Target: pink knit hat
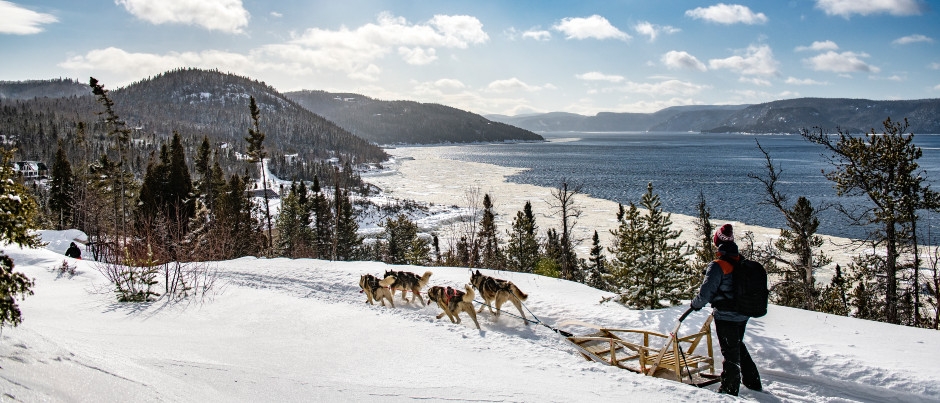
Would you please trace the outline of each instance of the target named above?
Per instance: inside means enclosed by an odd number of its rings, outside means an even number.
[[[718,229],[714,235],[713,240],[714,244],[717,246],[725,242],[734,242],[734,238],[732,225],[729,223],[723,225]]]

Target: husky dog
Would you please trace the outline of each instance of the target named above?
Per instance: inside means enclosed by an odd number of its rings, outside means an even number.
[[[484,300],[485,304],[479,308],[478,312],[482,312],[484,307],[488,307],[491,313],[498,317],[500,312],[501,307],[507,300],[512,302],[518,310],[525,324],[529,324],[520,304],[527,299],[527,294],[523,293],[518,287],[511,282],[484,275],[478,270],[471,275],[471,282],[478,291]],[[495,305],[496,311],[493,313],[493,305]]]
[[[359,284],[363,291],[367,297],[367,303],[374,305],[374,301],[381,302],[382,306],[386,306],[384,300],[388,300],[392,308],[394,308],[393,297],[392,291],[388,287],[395,281],[395,277],[391,276],[387,276],[381,280],[371,274],[361,275]]]
[[[466,312],[474,322],[477,329],[480,329],[472,303],[475,297],[473,289],[468,283],[465,287],[466,291],[460,291],[450,287],[432,286],[428,291],[428,305],[434,300],[443,311],[435,318],[440,319],[446,314],[453,323],[462,323],[458,313]]]
[[[402,298],[407,302],[412,302],[416,299],[425,305],[424,299],[420,297],[421,289],[428,283],[432,273],[431,271],[427,271],[420,277],[415,273],[403,271],[392,271],[390,270],[385,272],[384,276],[395,276],[395,281],[391,286],[393,295],[395,290],[401,290]],[[413,295],[412,300],[410,301],[406,298],[406,291],[412,291]]]

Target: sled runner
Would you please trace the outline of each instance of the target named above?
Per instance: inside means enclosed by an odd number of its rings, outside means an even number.
[[[573,335],[565,338],[587,359],[618,367],[646,375],[675,380],[700,387],[716,383],[721,380],[715,373],[711,331],[712,315],[708,316],[701,329],[692,334],[680,336],[678,332],[689,311],[682,315],[673,331],[668,335],[648,330],[605,328],[575,320],[563,322],[559,326],[577,326],[592,329],[592,333],[584,335]],[[705,353],[696,354],[697,347],[705,350]],[[700,346],[704,337],[704,346]]]

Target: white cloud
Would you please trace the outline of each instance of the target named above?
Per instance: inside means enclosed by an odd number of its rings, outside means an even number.
[[[886,78],[887,80],[892,81],[899,82],[906,81],[906,78],[899,75],[893,75]]]
[[[223,71],[230,71],[237,74],[246,74],[265,70],[291,74],[310,73],[303,66],[295,65],[281,65],[268,63],[242,54],[219,51],[187,52],[170,52],[164,55],[145,53],[130,53],[118,48],[111,47],[89,51],[84,55],[74,56],[59,64],[60,67],[77,71],[103,71],[117,74],[137,81],[142,77],[152,76],[175,68],[184,67],[217,68]],[[254,69],[249,71],[245,68]]]
[[[615,75],[608,75],[598,72],[590,72],[576,75],[576,79],[587,81],[605,81],[609,82],[616,83],[622,82],[625,78],[623,76]]]
[[[456,79],[440,79],[433,82],[433,87],[440,89],[453,90],[457,90],[466,88],[466,85],[460,81]]]
[[[241,33],[248,24],[250,16],[243,6],[241,0],[115,0],[116,4],[123,6],[127,11],[136,17],[154,24],[177,23],[200,26],[209,30],[215,30],[232,33]]]
[[[622,86],[615,89],[622,92],[641,94],[656,97],[675,95],[686,96],[697,94],[710,87],[706,85],[700,85],[673,79],[669,79],[663,81],[651,83],[643,83],[629,82]]]
[[[719,3],[719,4],[704,8],[701,7],[686,11],[684,15],[694,18],[727,25],[741,23],[750,25],[767,23],[768,19],[764,13],[755,13],[745,6],[734,4],[730,4]]]
[[[751,77],[739,77],[738,81],[742,83],[751,84],[761,86],[772,86],[772,83],[768,80],[759,78]]]
[[[381,73],[381,68],[380,68],[374,64],[370,64],[364,68],[351,72],[347,76],[352,79],[362,81],[369,81],[374,82],[378,81],[378,77]]]
[[[932,88],[936,91],[940,91],[940,85],[938,85]]]
[[[821,82],[811,79],[800,79],[793,77],[788,77],[785,81],[786,84],[797,85],[829,85],[825,82]]]
[[[816,8],[823,10],[828,15],[836,15],[848,18],[853,14],[857,14],[865,16],[873,14],[880,14],[885,13],[898,16],[920,15],[924,10],[919,0],[817,0]]]
[[[933,62],[927,67],[933,70],[940,70],[940,62]]]
[[[656,25],[646,21],[641,21],[634,26],[634,30],[638,33],[649,37],[649,41],[652,42],[661,34],[673,34],[681,31],[680,29],[670,26],[664,26]]]
[[[876,73],[880,71],[879,67],[871,66],[860,59],[870,57],[865,53],[844,52],[840,53],[830,51],[825,53],[803,60],[805,64],[814,70],[819,71],[825,71],[839,73],[865,72],[872,73]]]
[[[272,11],[270,14],[272,17],[279,18],[283,17],[283,14],[278,12]]]
[[[324,69],[348,72],[350,77],[374,77],[370,72],[359,74],[360,70],[366,68],[395,49],[406,62],[413,64],[427,64],[437,59],[436,48],[466,48],[472,45],[486,42],[490,37],[482,30],[482,23],[474,17],[437,15],[425,24],[410,24],[403,18],[382,12],[377,19],[377,23],[369,23],[352,30],[344,26],[336,30],[311,28],[286,43],[267,45],[259,50],[267,56],[292,63]]]
[[[670,69],[686,69],[702,71],[707,71],[707,67],[695,57],[684,51],[669,51],[661,57],[662,63]]]
[[[522,33],[522,37],[526,39],[533,39],[539,41],[546,41],[551,39],[551,33],[546,30],[529,30]]]
[[[429,64],[437,59],[436,50],[432,48],[425,49],[420,47],[410,48],[403,46],[398,48],[398,52],[405,62],[412,65],[424,65]]]
[[[590,38],[599,39],[617,39],[626,41],[632,38],[629,34],[621,31],[615,27],[604,17],[597,15],[593,15],[586,18],[565,18],[552,28],[567,35],[567,39],[586,39]]]
[[[774,58],[771,48],[767,45],[752,45],[747,48],[743,56],[737,55],[723,59],[713,59],[709,60],[709,67],[712,69],[728,69],[746,75],[771,76],[778,74],[777,67],[778,63]]]
[[[44,31],[41,25],[59,22],[57,18],[51,14],[39,13],[22,7],[16,4],[6,1],[0,0],[0,13],[3,17],[0,20],[0,34],[10,34],[23,35],[36,34]]]
[[[543,89],[553,89],[554,87],[549,84],[541,86],[530,85],[515,77],[503,80],[496,80],[487,85],[487,90],[494,92],[508,92],[519,91],[532,92],[539,91]]]
[[[798,52],[805,51],[819,51],[834,50],[838,50],[838,45],[834,42],[830,40],[824,41],[815,41],[809,46],[799,46],[794,49]]]
[[[921,42],[933,43],[931,42],[935,41],[931,38],[924,35],[919,34],[915,34],[896,39],[892,42],[893,44],[904,45]]]

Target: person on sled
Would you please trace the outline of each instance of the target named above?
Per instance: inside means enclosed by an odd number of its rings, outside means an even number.
[[[64,254],[68,257],[77,259],[81,259],[81,251],[75,243],[76,242],[71,242],[69,247]]]
[[[705,271],[705,277],[698,293],[691,303],[691,309],[698,311],[710,302],[713,309],[717,335],[723,357],[723,369],[721,375],[721,384],[717,392],[737,396],[741,384],[752,390],[761,391],[762,387],[759,372],[743,341],[745,330],[749,317],[738,313],[735,309],[732,271],[739,266],[740,259],[731,224],[725,224],[717,230],[712,240],[718,248],[717,259],[709,264]]]

